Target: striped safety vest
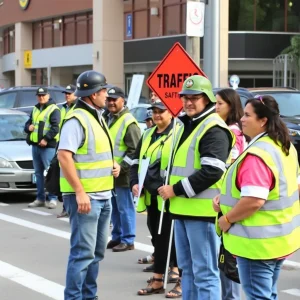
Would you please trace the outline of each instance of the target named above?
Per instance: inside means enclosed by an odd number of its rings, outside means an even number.
[[[67,114],[71,113],[74,109],[75,107],[75,105],[72,105],[70,109],[69,107],[68,111],[65,106],[62,106],[61,111],[61,117],[60,128]]]
[[[144,132],[143,137],[139,160],[133,162],[139,165],[138,173],[140,173],[140,168],[141,164],[138,163],[144,158],[149,156],[150,160],[150,164],[151,164],[160,158],[161,162],[160,163],[160,170],[161,168],[160,174],[162,178],[165,178],[165,173],[167,169],[171,152],[172,135],[173,129],[169,131],[168,135],[163,135],[159,137],[156,141],[149,146],[151,141],[152,136],[157,128],[155,125],[155,127],[148,129]],[[141,196],[138,202],[137,211],[141,212],[146,210],[146,206],[150,206],[151,202],[151,195],[146,189],[142,198]],[[157,196],[158,210],[161,211],[163,199],[159,196]],[[180,127],[177,123],[175,130],[177,133]],[[161,144],[163,141],[163,145]]]
[[[44,122],[43,135],[44,136],[48,133],[51,128],[50,119],[51,114],[55,109],[59,110],[59,109],[56,104],[51,104],[41,111],[36,107],[33,108],[32,117],[32,122],[34,126],[34,130],[30,135],[30,139],[33,143],[37,143],[39,142],[38,137],[40,122]],[[59,137],[58,133],[54,138],[57,142],[58,141]]]
[[[85,192],[99,192],[113,189],[114,184],[112,172],[113,168],[113,161],[111,145],[114,145],[109,135],[108,137],[109,131],[103,118],[102,121],[106,129],[107,133],[90,113],[83,109],[77,108],[71,113],[66,115],[66,120],[76,118],[80,123],[84,130],[85,134],[85,140],[83,145],[77,151],[73,158],[78,177],[79,177]],[[61,191],[66,193],[71,192],[75,191],[64,176],[62,170],[60,172],[60,183]]]
[[[199,124],[182,144],[178,147],[179,142],[184,130],[184,127],[181,128],[176,139],[177,143],[175,149],[170,179],[170,184],[173,185],[181,180],[183,186],[189,198],[188,201],[185,196],[175,196],[170,201],[170,212],[179,215],[194,216],[215,217],[217,213],[213,210],[212,203],[212,199],[220,193],[221,184],[221,180],[220,180],[204,191],[196,195],[189,182],[188,177],[201,169],[201,163],[205,164],[214,165],[225,171],[225,163],[218,160],[207,158],[201,159],[201,154],[199,153],[198,146],[205,133],[212,127],[219,126],[225,129],[229,132],[233,139],[232,146],[235,144],[235,136],[229,129],[224,121],[220,117],[218,114],[214,113],[208,116],[201,122]]]
[[[232,225],[228,232],[223,234],[223,240],[226,249],[234,255],[251,259],[272,259],[285,256],[297,250],[300,246],[300,221],[299,194],[297,181],[298,171],[298,162],[296,150],[291,143],[290,154],[287,156],[283,153],[280,146],[276,145],[274,141],[267,136],[259,139],[246,149],[243,153],[230,167],[225,176],[222,186],[220,202],[222,213],[226,214],[237,204],[241,197],[240,192],[236,185],[238,169],[248,153],[257,156],[262,159],[271,171],[275,179],[275,186],[269,193],[268,197],[265,203],[259,210],[249,217]]]
[[[127,147],[124,141],[124,139],[128,126],[134,123],[138,126],[138,123],[131,113],[128,112],[119,117],[115,123],[109,128],[110,132],[111,135],[114,141],[114,158],[119,165],[123,160],[129,164],[130,165],[132,164],[132,160],[127,156],[126,155]]]

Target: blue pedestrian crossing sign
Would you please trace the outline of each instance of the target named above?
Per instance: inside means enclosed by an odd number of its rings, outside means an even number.
[[[126,36],[128,37],[132,37],[132,14],[127,14],[126,21]]]

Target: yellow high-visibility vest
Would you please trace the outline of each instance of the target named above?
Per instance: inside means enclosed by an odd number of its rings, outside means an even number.
[[[131,165],[131,159],[125,156],[127,149],[127,147],[124,141],[124,139],[128,126],[134,123],[138,126],[138,123],[131,113],[127,112],[129,113],[125,113],[121,116],[117,120],[109,129],[112,137],[114,141],[114,158],[119,165],[125,158],[126,162]]]
[[[41,111],[36,107],[33,108],[32,116],[32,120],[34,127],[34,131],[32,131],[30,135],[30,139],[33,143],[37,143],[39,142],[38,137],[40,122],[44,122],[43,135],[44,136],[48,133],[51,127],[50,121],[50,117],[51,113],[55,110],[59,110],[59,109],[56,104],[51,104]],[[57,142],[59,138],[59,133],[54,138]]]
[[[266,135],[256,141],[244,151],[228,170],[223,181],[220,202],[222,213],[226,214],[237,204],[241,197],[240,192],[236,185],[237,176],[239,167],[248,153],[257,156],[262,159],[271,171],[275,179],[275,185],[269,193],[268,197],[265,203],[259,210],[249,217],[232,225],[228,232],[223,234],[223,240],[226,249],[234,255],[251,259],[272,259],[285,256],[297,250],[300,246],[300,219],[299,196],[297,180],[298,172],[298,165],[297,152],[291,143],[290,153],[287,157],[281,150],[281,145],[276,145],[274,141]]]
[[[139,163],[143,158],[150,157],[150,164],[151,164],[160,158],[161,161],[160,166],[160,174],[163,179],[165,175],[171,153],[171,149],[172,137],[173,129],[169,131],[168,135],[163,135],[153,143],[149,147],[152,135],[158,127],[154,127],[149,129],[144,132],[143,138],[142,145],[139,158]],[[140,197],[137,208],[138,213],[146,210],[146,206],[150,206],[151,202],[151,195],[146,189],[145,192],[144,197]],[[161,211],[163,199],[159,196],[157,196],[158,210]],[[178,132],[180,126],[178,123],[175,128],[175,131]],[[139,168],[138,172],[140,173],[140,168],[141,164],[139,164]]]
[[[113,161],[111,145],[114,145],[109,135],[109,131],[104,120],[102,120],[107,132],[106,132],[92,115],[92,114],[85,110],[80,108],[75,108],[72,113],[66,115],[66,120],[76,118],[84,129],[85,135],[85,140],[83,146],[79,148],[73,157],[77,173],[85,192],[99,192],[113,189],[114,185],[112,172],[113,168]],[[75,191],[64,176],[61,169],[60,178],[60,183],[61,191],[66,193],[71,192]]]
[[[229,132],[232,137],[232,147],[235,142],[235,136],[218,114],[214,113],[208,116],[201,122],[198,125],[183,143],[178,148],[178,144],[184,129],[183,126],[178,133],[177,142],[175,149],[175,156],[173,161],[170,179],[170,185],[173,185],[181,180],[185,190],[190,191],[192,195],[194,192],[187,179],[190,176],[201,169],[200,152],[199,154],[198,146],[202,138],[209,129],[216,126],[220,126]],[[185,196],[176,196],[170,199],[170,212],[178,215],[211,217],[215,217],[216,213],[212,207],[212,199],[220,193],[221,184],[222,178],[220,180],[204,191],[187,199]],[[225,163],[221,165],[215,165],[225,170]],[[218,164],[219,162],[212,159],[212,164]]]

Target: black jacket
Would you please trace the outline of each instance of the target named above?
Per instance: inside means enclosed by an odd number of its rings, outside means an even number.
[[[208,157],[218,159],[225,163],[230,153],[232,142],[232,137],[228,131],[219,126],[215,126],[208,130],[202,138],[198,146],[201,157]],[[188,177],[190,183],[195,193],[197,194],[207,189],[219,180],[222,176],[223,172],[220,168],[209,165],[202,165],[201,169]],[[184,125],[184,131],[179,142],[178,148],[182,144],[199,124],[201,122],[209,115],[215,112],[214,110],[202,117],[198,118],[200,116],[205,112],[212,108],[214,104],[210,103],[201,113],[193,117],[192,119],[185,115],[179,118]],[[188,197],[180,180],[173,187],[175,195],[185,195],[188,202]],[[215,218],[203,217],[192,217],[177,215],[172,215],[173,218],[186,219],[199,219],[214,222]]]
[[[50,117],[50,121],[51,127],[50,129],[45,136],[41,136],[39,137],[39,141],[43,139],[47,140],[47,145],[46,147],[50,148],[54,148],[57,146],[57,142],[54,138],[59,132],[59,127],[61,118],[60,109],[56,109],[51,113]],[[31,133],[28,128],[32,123],[32,111],[28,120],[25,124],[24,131],[28,134],[27,141],[27,142],[32,145],[36,145],[39,143],[33,143],[30,139],[30,135]],[[50,98],[48,102],[44,104],[42,110],[45,110],[49,105],[56,104],[53,99]],[[40,110],[40,104],[38,103],[35,107]],[[42,133],[42,128],[41,131]]]

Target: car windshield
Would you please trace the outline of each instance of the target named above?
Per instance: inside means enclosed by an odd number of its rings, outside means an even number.
[[[277,102],[279,106],[280,114],[280,115],[289,117],[290,116],[300,115],[300,93],[295,93],[291,92],[285,93],[279,93],[275,92],[277,93],[260,93],[266,95],[271,95]]]
[[[147,108],[145,107],[137,107],[130,110],[132,114],[136,119],[139,123],[144,123],[147,115]]]
[[[24,115],[19,115],[9,114],[7,115],[0,115],[0,141],[9,141],[26,140],[26,135],[24,131],[24,127],[25,123],[28,119],[28,116]]]

